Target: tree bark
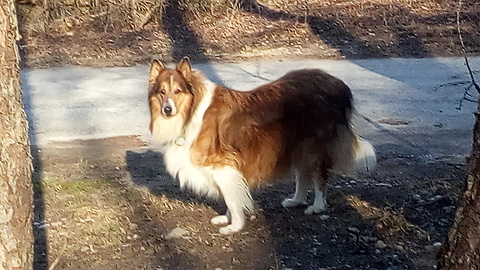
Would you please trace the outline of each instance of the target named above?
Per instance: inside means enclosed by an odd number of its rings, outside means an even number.
[[[457,210],[453,225],[449,232],[448,237],[438,255],[439,259],[437,269],[448,270],[456,269],[461,270],[469,270],[480,269],[480,101],[479,99],[475,115],[474,134],[472,151],[467,163],[467,172],[466,187],[461,204]]]
[[[17,29],[17,21],[14,0],[0,0],[0,270],[7,269],[32,269],[33,248],[32,225],[32,194],[31,183],[32,163],[28,138],[28,128],[22,102],[19,71],[17,41],[19,37]]]

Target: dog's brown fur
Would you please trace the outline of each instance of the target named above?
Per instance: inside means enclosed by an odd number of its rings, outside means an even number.
[[[250,185],[256,185],[272,179],[288,170],[295,161],[309,162],[316,173],[326,176],[332,165],[332,159],[327,148],[335,140],[337,124],[349,125],[352,107],[350,89],[341,81],[319,70],[300,70],[291,72],[277,80],[248,92],[236,91],[218,86],[210,107],[205,113],[202,129],[192,148],[192,161],[199,166],[232,166],[240,170]],[[307,160],[301,160],[309,148],[316,153],[309,156]]]
[[[175,156],[180,149],[173,145],[175,137],[185,139],[187,143],[188,160],[171,158],[170,167],[179,167],[171,170],[173,175],[181,174],[182,170],[187,171],[197,170],[208,187],[214,189],[224,196],[231,196],[228,190],[221,189],[227,183],[221,181],[233,181],[232,185],[257,186],[296,170],[298,176],[307,179],[297,183],[297,189],[312,180],[321,201],[330,172],[335,170],[349,173],[353,170],[370,170],[375,165],[366,163],[375,160],[373,149],[369,143],[358,138],[353,131],[350,124],[353,108],[352,95],[349,87],[340,80],[320,70],[310,69],[292,71],[277,80],[247,92],[236,91],[219,85],[207,86],[207,81],[200,72],[191,69],[188,59],[183,59],[175,69],[167,69],[159,62],[153,62],[151,67],[149,96],[151,113],[151,129],[155,137],[155,129],[169,128],[171,122],[182,127],[171,131],[175,135],[166,139],[156,137],[170,150],[165,156]],[[247,187],[245,196],[231,203],[225,198],[231,214],[230,220],[232,225],[225,233],[235,232],[243,228],[243,223],[234,225],[234,212],[238,212],[238,204],[248,204],[249,192]],[[164,116],[161,107],[169,97],[175,103],[179,116]],[[233,178],[238,170],[241,179],[216,179],[215,174],[224,177],[225,167]],[[320,202],[314,202],[318,206],[312,211],[317,212],[325,206]],[[184,167],[172,163],[185,162]],[[358,161],[364,159],[365,163],[359,166]],[[195,179],[188,179],[191,186]],[[194,174],[184,177],[195,178]],[[207,105],[202,110],[202,102]],[[303,192],[298,197],[304,197]],[[248,209],[248,205],[241,206]]]

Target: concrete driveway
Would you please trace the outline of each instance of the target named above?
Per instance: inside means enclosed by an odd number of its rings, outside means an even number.
[[[464,101],[461,110],[457,110],[469,79],[463,58],[430,58],[425,59],[316,60],[226,63],[220,64],[215,63],[199,64],[193,67],[200,69],[212,80],[239,90],[248,90],[279,77],[290,70],[304,68],[320,68],[342,79],[352,88],[357,108],[355,126],[359,133],[373,142],[379,152],[386,154],[398,152],[401,147],[401,152],[426,162],[441,159],[463,162],[471,147],[474,118],[473,113],[476,109],[476,103]],[[21,74],[25,106],[30,124],[30,136],[33,144],[41,146],[54,145],[55,141],[66,141],[82,139],[105,138],[126,135],[140,135],[149,140],[148,130],[147,83],[148,66],[134,66],[136,67],[104,68],[68,67],[42,70],[23,70]],[[473,69],[480,67],[480,58],[469,58]],[[472,93],[472,99],[477,100],[477,93]]]

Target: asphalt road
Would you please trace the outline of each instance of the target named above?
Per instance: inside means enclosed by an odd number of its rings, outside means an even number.
[[[372,141],[378,151],[385,154],[402,152],[424,162],[441,159],[448,159],[454,162],[463,162],[470,149],[472,141],[473,113],[476,109],[476,102],[463,102],[460,110],[459,105],[470,79],[463,58],[430,58],[424,59],[317,60],[225,63],[212,63],[193,65],[200,69],[212,80],[239,90],[248,90],[281,76],[289,70],[304,68],[320,68],[344,80],[353,90],[357,112],[355,127],[361,135]],[[41,146],[55,146],[56,141],[103,138],[127,135],[141,135],[145,140],[149,140],[148,129],[147,82],[148,66],[134,66],[136,67],[104,68],[68,67],[51,69],[23,70],[21,74],[24,102],[30,125],[30,136],[32,143]],[[479,70],[480,58],[469,58],[472,68]],[[478,95],[473,91],[471,99],[476,100]]]

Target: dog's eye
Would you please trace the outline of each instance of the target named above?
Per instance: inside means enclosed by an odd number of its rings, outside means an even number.
[[[160,94],[164,95],[166,92],[163,88],[161,91],[160,89]]]
[[[177,89],[173,92],[176,94],[180,93],[182,91],[179,89]]]

